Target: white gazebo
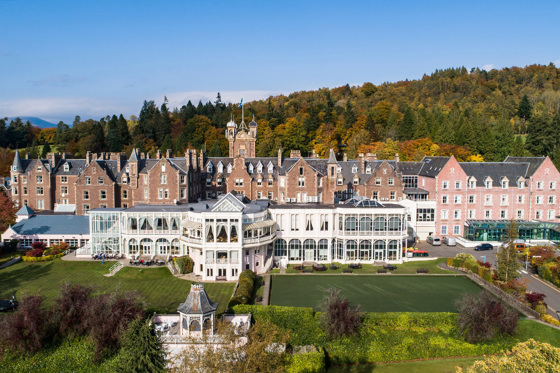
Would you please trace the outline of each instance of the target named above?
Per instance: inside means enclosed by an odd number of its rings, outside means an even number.
[[[203,284],[197,284],[193,283],[189,294],[185,302],[181,304],[177,309],[180,315],[180,334],[188,336],[193,335],[202,335],[203,331],[213,335],[214,333],[214,326],[215,314],[217,307],[217,303],[211,302],[205,290]]]

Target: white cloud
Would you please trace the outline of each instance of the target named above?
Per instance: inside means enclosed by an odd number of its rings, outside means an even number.
[[[557,68],[560,67],[560,59],[558,59],[553,62],[554,64]]]
[[[486,64],[482,66],[482,69],[488,71],[490,71],[495,68],[495,65],[493,64]]]

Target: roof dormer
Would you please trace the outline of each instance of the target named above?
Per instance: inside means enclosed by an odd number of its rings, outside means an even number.
[[[220,161],[217,166],[217,169],[218,173],[223,173],[224,171],[224,166],[222,162],[223,161]]]

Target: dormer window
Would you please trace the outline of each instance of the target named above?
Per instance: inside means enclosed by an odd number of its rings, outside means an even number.
[[[209,163],[207,166],[207,171],[208,173],[212,173],[213,171],[213,167],[212,163]]]
[[[123,176],[122,180],[122,184],[127,184],[128,180],[129,179],[125,176]]]
[[[68,163],[65,163],[63,167],[64,171],[67,172],[69,171],[70,167]]]
[[[358,179],[357,174],[353,179],[353,185],[358,185],[359,183],[359,177]]]
[[[227,173],[231,173],[232,171],[232,165],[230,162],[227,167]]]
[[[485,185],[486,189],[491,189],[492,187],[492,181],[488,179],[485,181]]]
[[[502,189],[508,189],[509,184],[507,180],[503,180],[502,183]]]
[[[218,173],[223,173],[223,164],[220,162],[218,165]]]
[[[268,173],[271,174],[273,173],[273,168],[274,168],[272,163],[269,163],[268,168]]]
[[[249,164],[248,169],[248,173],[251,174],[253,173],[253,165],[251,164]]]
[[[337,173],[341,173],[341,168],[339,165],[337,168]]]
[[[13,171],[17,171],[17,166],[12,166],[11,169]]]
[[[263,171],[263,167],[261,163],[259,161],[259,164],[257,166],[257,171],[258,173],[262,173]]]
[[[129,165],[126,165],[125,170],[126,173],[130,173],[130,169]]]
[[[365,170],[366,172],[366,174],[371,174],[372,169],[371,168],[370,166],[367,166]]]
[[[471,189],[475,189],[476,185],[476,180],[472,179],[470,179],[469,182],[469,188]]]
[[[352,168],[352,173],[355,174],[356,174],[358,169],[357,166],[354,165]]]

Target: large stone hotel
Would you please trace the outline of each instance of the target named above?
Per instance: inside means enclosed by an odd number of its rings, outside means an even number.
[[[327,160],[314,155],[304,158],[298,150],[292,150],[288,159],[279,148],[277,157],[259,158],[255,154],[258,126],[255,121],[238,125],[232,120],[227,125],[225,134],[229,142],[229,157],[207,157],[205,153],[190,148],[181,156],[160,152],[153,158],[134,149],[128,158],[122,153],[87,154],[86,159],[71,159],[69,155],[48,153],[47,159],[22,159],[17,151],[11,170],[9,191],[14,202],[22,208],[17,223],[2,236],[4,240],[18,238],[28,245],[34,240],[43,240],[50,244],[64,240],[86,246],[89,252],[121,253],[128,256],[181,255],[189,254],[195,262],[194,271],[206,280],[235,280],[241,271],[248,268],[260,273],[277,264],[311,262],[399,262],[403,260],[403,248],[408,242],[425,239],[429,235],[458,237],[467,241],[499,241],[510,220],[517,220],[521,238],[560,241],[558,209],[560,174],[548,157],[509,157],[498,163],[460,163],[453,157],[426,157],[418,162],[401,162],[397,154],[392,160],[378,160],[374,154],[359,154],[358,159],[337,159],[332,149]],[[70,218],[62,213],[88,216],[86,228],[81,227],[79,241],[67,222],[56,228],[57,219]],[[38,219],[43,219],[53,230],[38,229]],[[51,211],[47,220],[43,214]]]

